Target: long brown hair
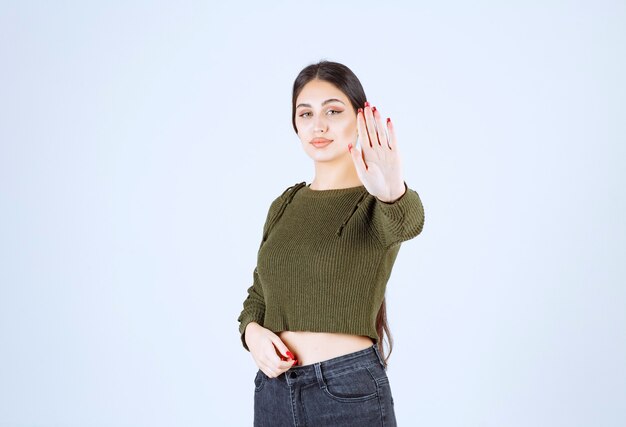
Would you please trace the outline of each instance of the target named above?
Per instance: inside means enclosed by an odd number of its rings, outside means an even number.
[[[344,93],[348,97],[356,115],[358,108],[362,108],[367,99],[364,90],[357,76],[346,66],[340,63],[324,60],[309,65],[302,69],[294,81],[292,95],[292,122],[295,133],[299,133],[296,126],[296,100],[305,85],[314,79],[326,81],[332,84]],[[386,297],[384,297],[376,319],[376,328],[378,339],[376,344],[384,360],[385,368],[393,347],[393,339],[391,335],[387,321],[386,304]],[[385,356],[383,344],[383,338],[386,333],[389,349],[389,354]]]

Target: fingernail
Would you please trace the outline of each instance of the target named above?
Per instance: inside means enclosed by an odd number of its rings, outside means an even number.
[[[376,107],[374,107],[376,106],[372,107],[372,112],[375,112],[376,111]]]
[[[350,152],[351,152],[352,146],[351,142],[348,146]]]
[[[297,364],[297,360],[294,360],[293,364],[291,365],[293,366]]]
[[[363,108],[359,108],[358,111],[358,113],[362,113],[363,112]]]
[[[389,118],[387,118],[387,123],[391,122],[391,119]]]
[[[364,105],[366,107],[370,106],[370,105],[368,101],[366,101]]]
[[[286,353],[289,358],[294,359],[294,355],[289,351],[286,352]]]

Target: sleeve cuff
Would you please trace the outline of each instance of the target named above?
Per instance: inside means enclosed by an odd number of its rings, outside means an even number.
[[[245,338],[245,329],[249,323],[254,321],[260,325],[264,324],[263,323],[263,317],[262,315],[257,317],[251,316],[246,318],[245,320],[241,321],[239,329],[242,344],[244,348],[248,351],[250,351],[246,343]]]
[[[375,197],[376,206],[375,204],[374,226],[378,237],[382,245],[388,247],[394,244],[411,239],[419,234],[422,230],[424,222],[424,209],[420,198],[417,192],[408,187],[405,180],[405,193],[393,202],[384,202]]]

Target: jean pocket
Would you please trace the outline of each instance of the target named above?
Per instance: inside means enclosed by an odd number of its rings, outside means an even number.
[[[321,387],[326,395],[335,400],[342,402],[356,402],[365,401],[377,397],[378,393],[378,383],[367,366],[334,376],[327,378],[322,372],[323,384]]]
[[[265,374],[259,369],[256,374],[256,375],[254,379],[255,388],[255,392],[257,392],[261,390],[265,384],[266,378]]]

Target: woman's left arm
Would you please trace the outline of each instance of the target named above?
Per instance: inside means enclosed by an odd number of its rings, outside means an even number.
[[[416,236],[422,231],[424,222],[424,208],[418,193],[408,187],[403,177],[401,160],[397,144],[394,126],[388,117],[386,125],[386,131],[379,111],[366,102],[364,108],[359,108],[357,115],[357,129],[361,150],[349,146],[358,176],[369,193],[375,197],[375,202],[372,214],[372,230],[383,246],[388,247],[399,242],[411,239]]]

